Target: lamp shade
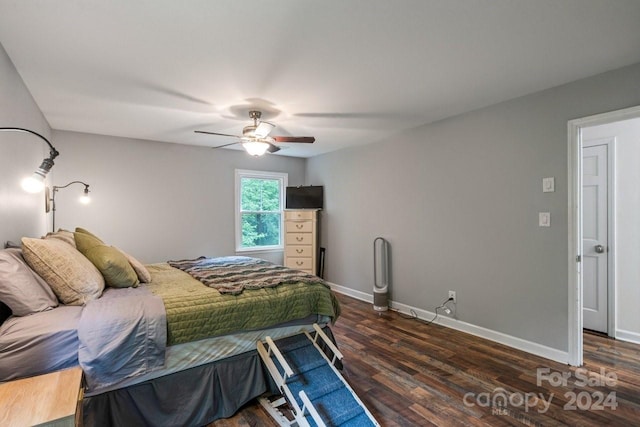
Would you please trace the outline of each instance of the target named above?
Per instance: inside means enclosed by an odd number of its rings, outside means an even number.
[[[269,147],[269,144],[265,142],[257,141],[250,141],[242,143],[243,147],[247,152],[249,154],[253,156],[263,156]]]
[[[85,205],[90,203],[91,201],[91,199],[89,195],[89,191],[88,186],[86,186],[83,192],[83,194],[79,199],[80,203],[85,204]]]
[[[43,190],[45,186],[44,178],[45,179],[44,175],[36,173],[32,175],[27,177],[22,180],[21,185],[24,191],[31,193],[37,193]]]

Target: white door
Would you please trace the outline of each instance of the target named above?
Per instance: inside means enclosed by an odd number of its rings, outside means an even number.
[[[586,142],[583,148],[583,195],[582,200],[583,222],[583,244],[582,248],[583,266],[583,327],[588,329],[608,333],[608,254],[608,156],[608,145],[597,145],[589,146]]]

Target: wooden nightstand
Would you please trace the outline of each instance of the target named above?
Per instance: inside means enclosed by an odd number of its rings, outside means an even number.
[[[82,379],[83,372],[79,366],[69,369],[0,384],[0,425],[8,427],[19,426],[50,426],[61,427],[81,425],[81,401],[83,396]]]

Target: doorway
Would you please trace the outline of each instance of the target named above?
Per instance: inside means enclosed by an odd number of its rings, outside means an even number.
[[[582,259],[583,285],[582,298],[583,328],[605,334],[614,337],[615,323],[615,243],[615,185],[615,137],[603,138],[593,138],[593,134],[600,130],[606,132],[608,130],[589,127],[582,130],[581,144],[582,152]]]
[[[611,204],[615,177],[610,174],[613,170],[612,163],[615,151],[618,147],[614,137],[612,141],[599,140],[595,138],[584,138],[590,128],[640,118],[640,106],[570,121],[568,125],[569,138],[568,143],[568,187],[569,209],[568,221],[569,255],[568,261],[569,267],[569,326],[569,364],[579,367],[583,362],[583,329],[590,321],[586,313],[594,304],[606,314],[599,313],[601,323],[606,318],[606,329],[609,336],[639,342],[640,332],[622,330],[617,323],[624,308],[628,316],[636,316],[637,309],[629,310],[624,300],[633,298],[620,297],[620,278],[616,276],[617,265],[621,264],[620,253],[616,254],[614,240],[616,236],[615,219],[615,205]],[[603,226],[601,215],[584,214],[583,209],[586,204],[598,203],[597,197],[593,197],[594,190],[583,190],[583,184],[588,184],[589,179],[584,174],[584,169],[593,168],[593,162],[604,164],[601,156],[606,156],[608,182],[604,184],[610,193],[607,197],[608,215],[612,220]],[[606,292],[601,290],[599,296],[593,293],[595,288],[586,289],[591,294],[585,295],[585,280],[588,288],[596,275],[612,286],[605,285]],[[640,295],[640,290],[632,289],[631,295]],[[605,243],[599,242],[605,229]],[[584,154],[593,159],[584,161]],[[591,147],[606,146],[593,151]],[[599,233],[594,233],[594,227],[599,227]],[[633,213],[637,218],[638,209]],[[604,264],[606,271],[606,275],[602,269]],[[625,159],[619,153],[618,158]],[[616,255],[616,262],[612,261]],[[631,184],[637,186],[637,182]]]

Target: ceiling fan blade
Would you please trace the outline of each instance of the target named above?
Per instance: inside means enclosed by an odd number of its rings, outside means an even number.
[[[274,153],[277,152],[281,150],[281,148],[269,143],[269,148],[266,150],[270,153]]]
[[[315,138],[313,137],[307,137],[285,136],[273,136],[273,137],[276,142],[293,143],[311,143],[315,142]]]
[[[198,133],[212,135],[223,136],[230,137],[241,138],[241,136],[228,134],[218,133],[214,132],[200,131],[196,130],[195,133]]]
[[[265,138],[271,132],[274,127],[275,129],[275,125],[271,123],[263,121],[261,121],[257,127],[254,132],[254,135],[258,138]]]
[[[236,142],[235,142],[218,146],[210,147],[213,149],[221,148],[237,144],[241,143],[242,142],[238,141]]]

